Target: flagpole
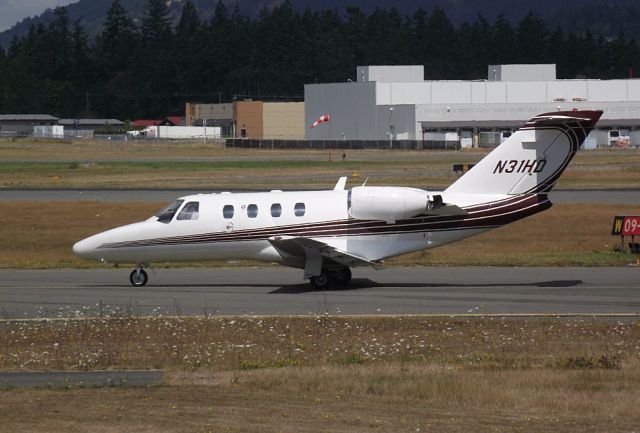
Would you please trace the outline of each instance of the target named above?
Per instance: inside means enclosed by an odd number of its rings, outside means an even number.
[[[332,134],[331,135],[332,128],[331,130],[332,126],[330,120],[329,123],[329,155],[328,159],[330,163],[332,160],[332,140],[331,142]]]

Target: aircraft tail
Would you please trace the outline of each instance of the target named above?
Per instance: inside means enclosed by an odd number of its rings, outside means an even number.
[[[602,111],[582,111],[551,112],[538,115],[524,125],[447,189],[446,194],[492,194],[515,195],[541,193],[546,193],[550,191],[602,114]]]

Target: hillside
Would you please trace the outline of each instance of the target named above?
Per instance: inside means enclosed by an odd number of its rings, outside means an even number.
[[[400,2],[388,0],[327,0],[320,2],[313,0],[290,0],[295,8],[301,11],[306,10],[335,9],[344,10],[348,5],[358,7],[365,12],[372,12],[375,8],[386,9],[394,7],[406,15],[412,15],[419,7],[429,11],[436,7],[442,7],[453,23],[457,25],[475,20],[479,14],[485,17],[492,24],[498,15],[503,15],[513,23],[517,23],[525,14],[531,11],[543,18],[550,27],[562,26],[565,30],[583,33],[588,30],[595,34],[601,34],[606,37],[616,37],[620,32],[640,40],[640,27],[636,25],[640,17],[640,9],[633,0],[566,0],[562,3],[555,0],[487,0],[480,2],[472,0],[404,0]],[[101,31],[105,15],[112,0],[81,0],[67,7],[71,22],[80,21],[90,35],[94,36]],[[25,36],[30,25],[49,21],[53,15],[50,9],[39,16],[22,20],[10,29],[0,33],[0,46],[7,48],[14,35]],[[257,16],[260,10],[283,2],[285,0],[224,0],[230,10],[237,6],[242,14],[253,18]],[[121,3],[134,18],[142,17],[145,0],[122,0]],[[193,0],[203,19],[211,17],[217,1],[207,0]],[[171,8],[177,21],[180,15],[181,0],[172,0]]]

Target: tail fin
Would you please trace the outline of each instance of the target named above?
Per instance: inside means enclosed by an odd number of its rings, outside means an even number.
[[[450,193],[477,194],[495,194],[516,195],[532,193],[545,193],[550,191],[602,114],[602,111],[570,111],[568,112],[555,112],[540,114],[529,121],[448,188],[445,192]]]

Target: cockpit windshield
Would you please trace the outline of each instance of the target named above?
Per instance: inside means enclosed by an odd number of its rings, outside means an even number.
[[[161,210],[153,216],[158,217],[158,221],[167,224],[171,221],[173,217],[185,200],[177,200]]]

